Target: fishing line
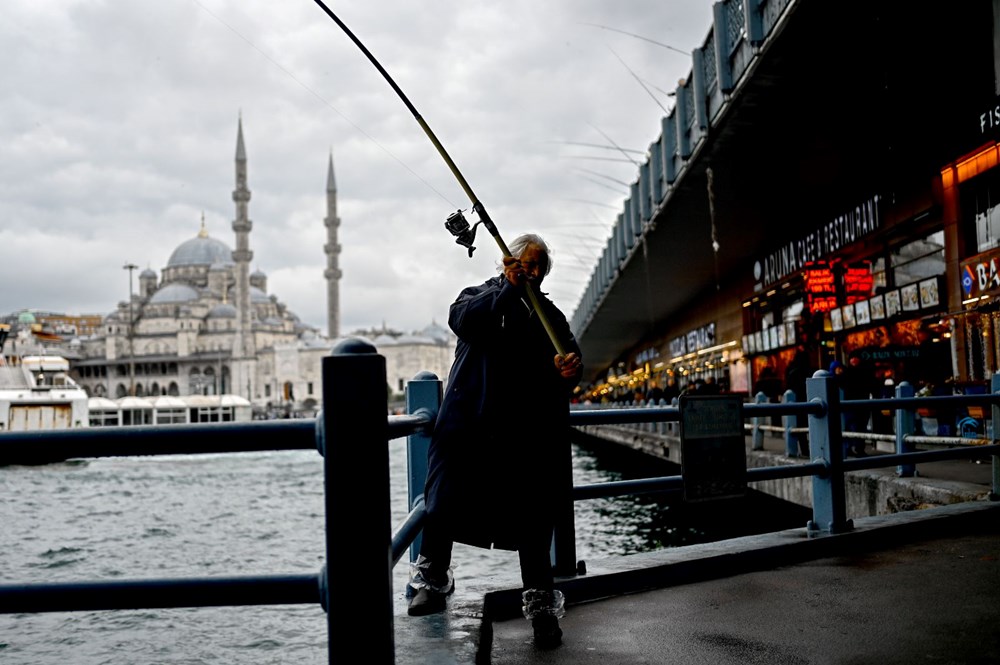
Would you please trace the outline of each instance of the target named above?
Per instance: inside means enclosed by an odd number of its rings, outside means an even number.
[[[687,56],[692,56],[691,52],[682,50],[672,46],[646,37],[622,30],[594,23],[588,23],[582,22],[579,24],[595,27],[606,30],[620,33],[654,44]]]
[[[236,29],[197,0],[191,1],[236,35],[273,65],[321,102],[336,113],[352,127],[373,143],[447,203],[451,207],[457,207],[448,198],[383,145],[354,122],[322,96],[307,85],[286,68],[272,58]]]
[[[637,167],[640,167],[639,162],[634,159],[628,154],[626,150],[621,147],[609,136],[604,132],[589,122],[586,124],[599,133],[620,152],[631,162]]]
[[[641,86],[666,115],[669,115],[669,112],[657,98],[653,94],[643,81],[639,78],[629,65],[618,55],[610,45],[606,45],[608,48]]]

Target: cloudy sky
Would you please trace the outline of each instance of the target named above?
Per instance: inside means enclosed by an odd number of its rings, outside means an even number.
[[[444,228],[444,219],[459,208],[475,223],[465,192],[403,103],[350,39],[313,0],[6,0],[0,35],[0,314],[25,308],[73,313],[108,313],[129,294],[127,262],[161,271],[175,247],[198,233],[203,215],[209,234],[233,246],[234,157],[237,121],[242,116],[249,171],[252,267],[268,274],[268,289],[306,322],[326,333],[325,189],[328,157],[333,153],[339,196],[341,260],[341,333],[384,324],[407,332],[447,319],[448,307],[460,289],[494,274],[501,253],[495,241],[481,227],[472,259]],[[568,316],[572,315],[663,115],[674,105],[670,93],[691,69],[690,50],[705,41],[712,20],[709,0],[544,0],[402,2],[398,0],[327,2],[394,78],[447,150],[508,243],[521,232],[538,231],[553,247],[554,269],[543,287]]]

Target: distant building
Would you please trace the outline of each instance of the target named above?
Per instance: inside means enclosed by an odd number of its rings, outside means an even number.
[[[267,276],[259,270],[250,273],[250,219],[246,153],[241,119],[237,131],[234,202],[235,250],[220,239],[210,236],[203,219],[198,233],[173,249],[159,275],[149,267],[138,274],[138,292],[104,316],[17,312],[12,339],[44,349],[47,345],[70,360],[73,376],[91,397],[110,398],[233,394],[249,399],[258,418],[315,414],[322,400],[322,359],[335,346],[340,312],[328,312],[329,337],[303,322],[274,295],[267,292]],[[369,338],[386,358],[388,389],[401,394],[407,381],[424,369],[446,378],[456,344],[451,332],[433,323],[422,331],[407,335],[385,329],[355,335]],[[339,309],[340,247],[337,238],[336,188],[331,154],[327,170],[326,207],[327,301],[330,308]]]
[[[406,382],[422,371],[433,372],[442,382],[446,380],[453,360],[456,346],[456,336],[449,330],[433,322],[421,331],[407,334],[385,328],[381,330],[357,331],[355,335],[367,338],[373,343],[379,353],[386,358],[387,382],[392,393],[400,396],[404,393]]]

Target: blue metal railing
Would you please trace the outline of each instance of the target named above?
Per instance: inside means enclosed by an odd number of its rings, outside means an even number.
[[[314,574],[9,584],[0,585],[0,613],[10,613],[279,604],[320,604],[327,614],[329,661],[334,662],[335,635],[367,635],[366,661],[395,663],[391,578],[393,568],[409,549],[410,561],[415,559],[424,517],[423,491],[430,434],[441,400],[442,382],[431,373],[419,373],[407,386],[407,415],[387,416],[385,359],[367,342],[346,339],[323,362],[323,411],[316,419],[88,429],[0,434],[0,465],[44,463],[62,459],[116,455],[154,455],[274,450],[317,449],[324,459],[326,565]],[[813,480],[813,518],[806,530],[812,535],[841,532],[853,528],[845,513],[844,472],[897,465],[902,469],[925,462],[993,455],[993,500],[998,496],[1000,446],[995,443],[928,451],[906,449],[907,432],[897,433],[900,449],[894,454],[844,460],[840,416],[844,409],[893,409],[898,413],[897,428],[907,429],[906,414],[927,406],[990,405],[995,423],[1000,409],[1000,382],[994,382],[994,394],[841,402],[832,378],[824,371],[807,380],[807,402],[776,404],[744,403],[741,416],[755,422],[773,415],[808,416],[811,459],[800,464],[746,470],[747,482],[811,476]],[[565,495],[553,539],[553,566],[559,576],[572,576],[576,571],[573,501],[683,489],[683,476],[677,476],[573,486],[567,440]],[[650,406],[618,409],[573,410],[570,425],[624,424],[677,424],[682,414],[677,406]],[[387,442],[406,436],[410,512],[391,535]],[[327,571],[351,570],[351,575],[337,575],[337,596],[351,598],[351,603],[333,603]],[[346,475],[364,482],[342,482]]]

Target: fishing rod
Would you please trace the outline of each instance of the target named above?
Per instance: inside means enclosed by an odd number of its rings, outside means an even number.
[[[364,54],[389,84],[413,116],[446,163],[472,203],[472,208],[481,220],[471,227],[460,209],[450,215],[445,222],[446,229],[456,237],[456,243],[466,247],[471,258],[475,249],[473,244],[477,227],[482,224],[493,237],[505,257],[514,258],[486,210],[448,153],[413,104],[385,69],[359,39],[337,15],[321,0],[314,0],[319,7],[339,26]],[[566,355],[564,345],[555,332],[543,308],[533,285],[526,280],[525,285],[532,306],[559,355]]]

